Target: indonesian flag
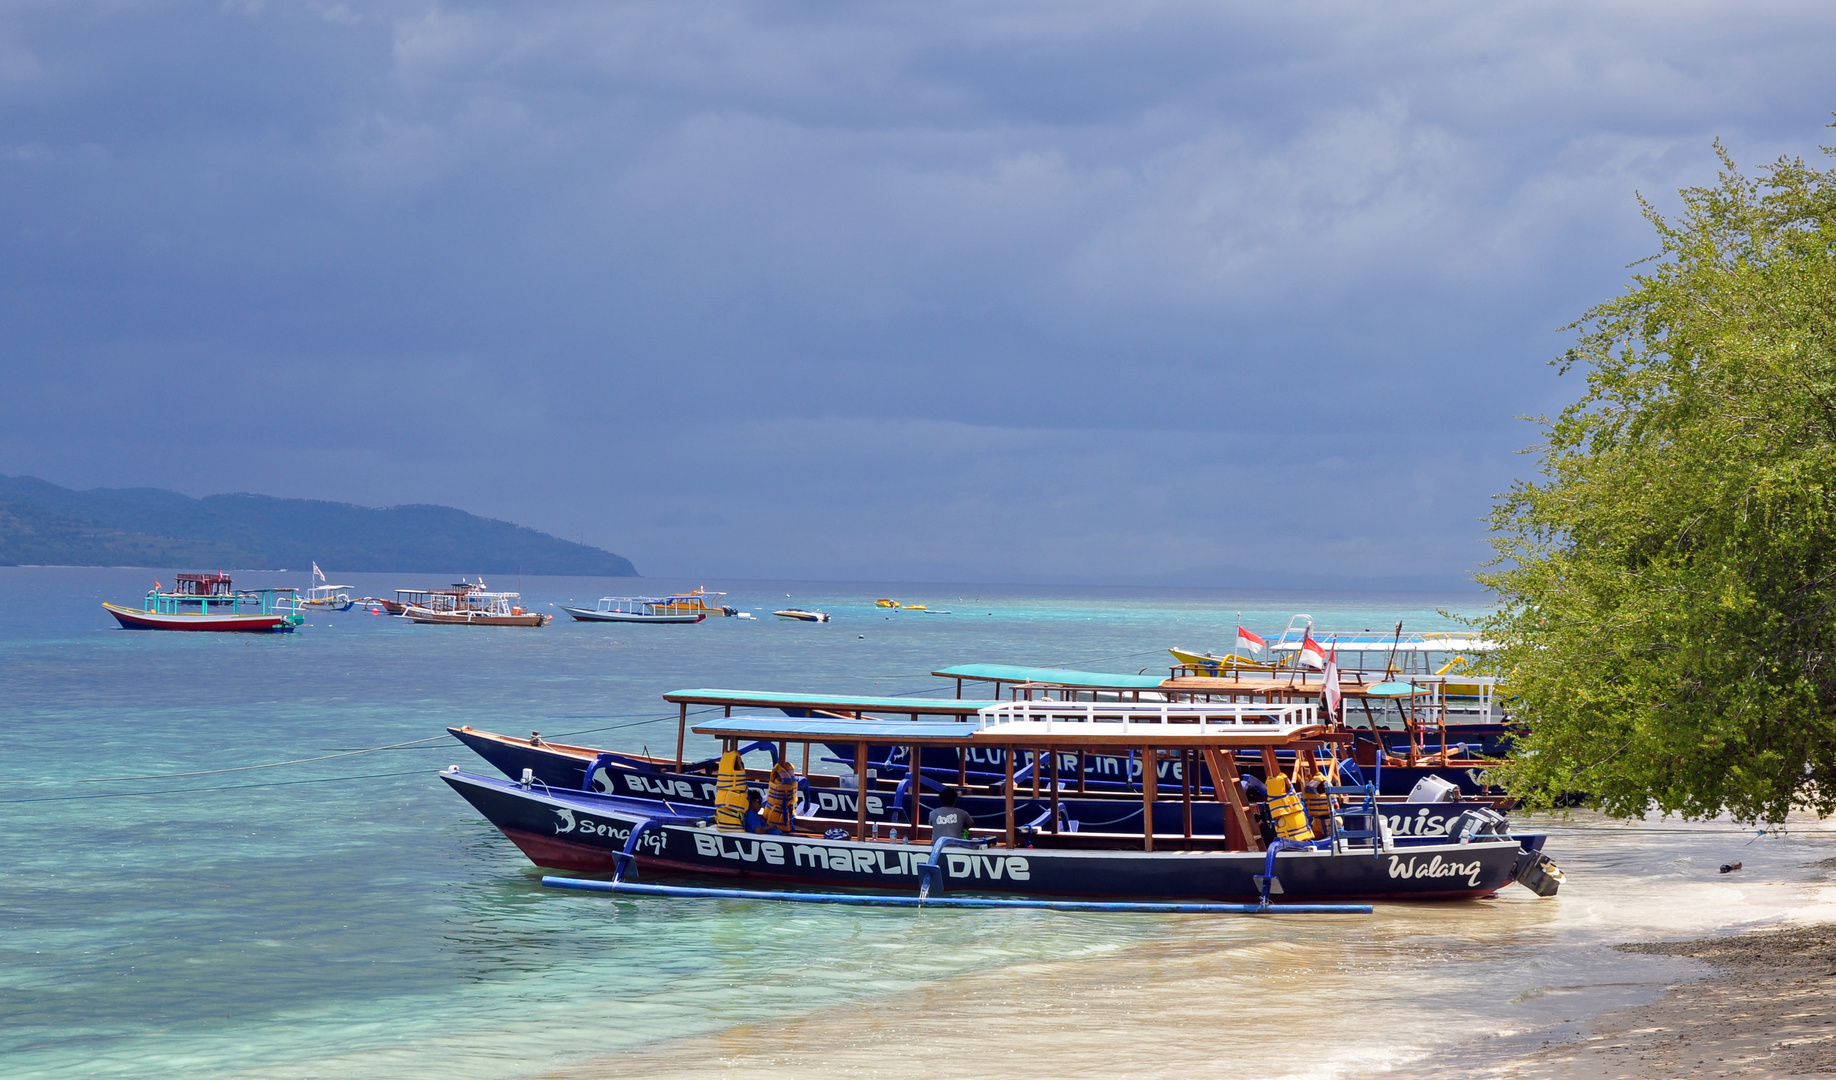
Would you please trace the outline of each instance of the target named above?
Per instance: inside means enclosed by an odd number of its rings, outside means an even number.
[[[1238,625],[1236,632],[1236,649],[1257,652],[1266,650],[1266,641],[1262,638]]]
[[[1325,662],[1322,701],[1328,719],[1334,718],[1338,715],[1342,698],[1336,662],[1336,643]]]
[[[1299,661],[1301,665],[1315,670],[1323,670],[1326,665],[1325,651],[1307,632],[1304,636],[1299,655]]]
[[[327,581],[326,577],[315,561],[311,564],[314,577],[320,581]]]

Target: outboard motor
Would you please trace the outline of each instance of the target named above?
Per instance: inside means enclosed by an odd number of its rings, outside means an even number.
[[[1459,789],[1457,785],[1439,776],[1429,775],[1419,780],[1413,788],[1406,801],[1410,803],[1437,803],[1458,801]]]
[[[1464,811],[1454,819],[1448,831],[1460,843],[1469,843],[1476,837],[1508,837],[1508,822],[1505,816],[1487,807],[1474,807]]]
[[[1565,878],[1564,874],[1548,856],[1539,851],[1525,851],[1520,854],[1513,873],[1513,879],[1541,897],[1555,896]]]

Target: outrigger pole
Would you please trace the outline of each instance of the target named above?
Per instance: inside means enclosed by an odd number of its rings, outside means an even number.
[[[1007,908],[1105,912],[1236,914],[1371,914],[1374,908],[1368,904],[1247,904],[1053,900],[951,897],[922,898],[913,896],[816,893],[651,885],[630,882],[543,876],[542,885],[551,888],[657,897],[768,901],[853,906],[880,906],[906,908]]]

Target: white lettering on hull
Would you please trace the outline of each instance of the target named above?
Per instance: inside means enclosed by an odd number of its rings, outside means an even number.
[[[555,835],[588,836],[605,838],[621,848],[630,839],[630,826],[596,821],[586,816],[577,817],[569,808],[553,807],[559,820],[555,825]],[[663,852],[667,840],[661,834],[653,831],[640,836],[638,848],[658,856]]]
[[[1461,862],[1446,860],[1437,854],[1424,862],[1419,856],[1407,856],[1391,855],[1388,867],[1389,877],[1410,880],[1467,877],[1469,887],[1478,887],[1483,866],[1481,861]]]
[[[1437,818],[1429,808],[1421,808],[1412,816],[1407,814],[1383,815],[1384,823],[1394,836],[1442,837],[1447,835],[1452,822],[1456,816],[1442,815]]]
[[[993,881],[1001,880],[1003,876],[1012,881],[1030,881],[1030,868],[1027,858],[1018,856],[994,856],[951,851],[945,853],[946,873],[953,878],[987,879]]]

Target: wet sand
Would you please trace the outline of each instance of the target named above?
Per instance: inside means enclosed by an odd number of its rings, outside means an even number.
[[[551,1080],[643,1075],[666,1080],[718,1073],[738,1079],[792,1075],[981,1077],[1041,1069],[1066,1077],[1205,1073],[1220,1064],[1215,1034],[1234,1012],[1252,1019],[1287,995],[1260,1002],[1197,956],[1160,955],[1146,962],[1117,958],[1088,965],[1076,993],[1047,1002],[1014,987],[1016,976],[1069,987],[1046,965],[954,980],[945,988],[819,1012],[772,1025],[751,1025],[542,1073]],[[1619,952],[1705,961],[1715,968],[1709,978],[1675,984],[1657,1002],[1596,1015],[1573,1042],[1546,1028],[1557,1044],[1502,1063],[1479,1065],[1486,1047],[1470,1044],[1402,1058],[1366,1057],[1354,1046],[1311,1043],[1312,1068],[1277,1068],[1277,1074],[1343,1078],[1393,1076],[1398,1072],[1510,1080],[1663,1080],[1681,1077],[1782,1077],[1836,1073],[1836,922],[1688,941],[1620,945]],[[1185,993],[1169,1001],[1168,985],[1180,985]]]
[[[1836,922],[1690,941],[1621,945],[1621,952],[1700,959],[1714,965],[1715,973],[1704,980],[1676,985],[1658,1002],[1596,1016],[1588,1025],[1589,1035],[1509,1062],[1481,1074],[1503,1080],[1707,1077],[1781,1077],[1836,1073]]]

